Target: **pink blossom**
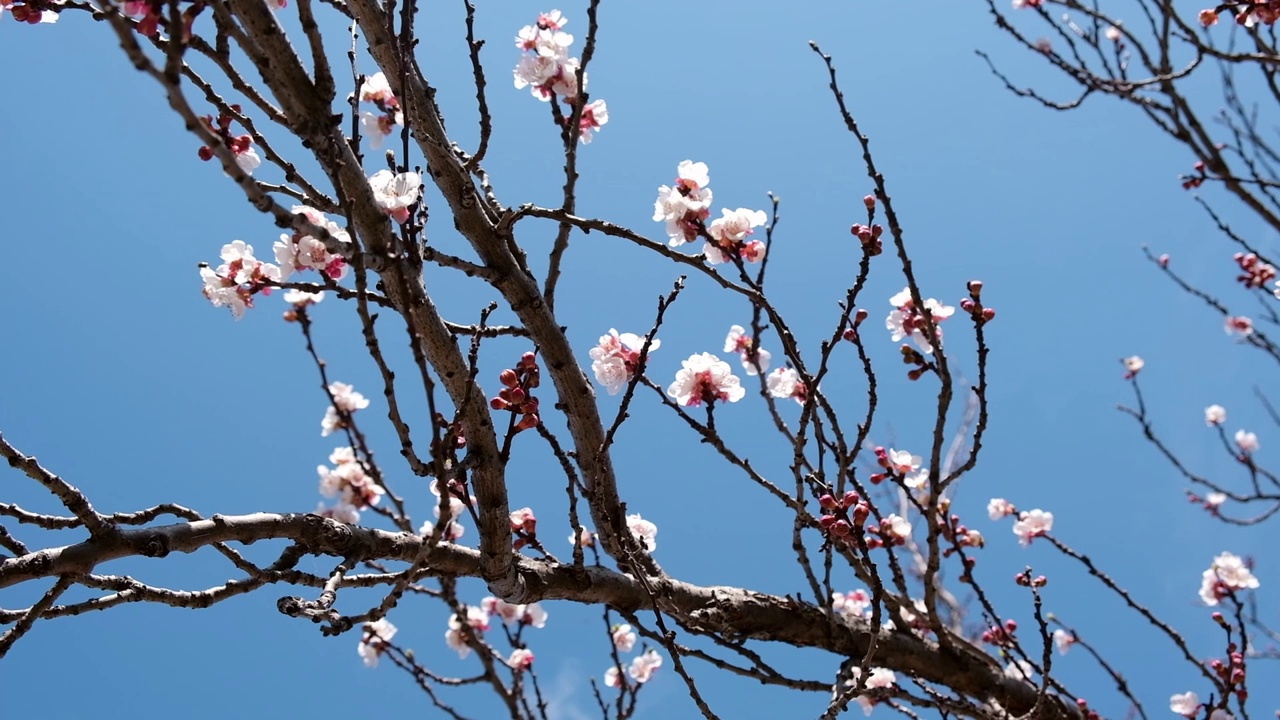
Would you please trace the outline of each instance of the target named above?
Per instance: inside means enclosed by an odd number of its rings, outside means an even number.
[[[532,651],[525,648],[518,648],[513,650],[507,662],[508,666],[517,671],[523,670],[529,668],[532,664],[535,657]]]
[[[1053,640],[1056,648],[1059,654],[1065,655],[1071,646],[1076,642],[1076,638],[1074,634],[1062,629],[1056,629],[1053,634]]]
[[[895,514],[889,514],[884,517],[880,524],[880,531],[887,541],[891,541],[899,543],[909,538],[911,534],[911,524],[903,518]]]
[[[1227,417],[1225,407],[1215,404],[1205,408],[1205,423],[1210,426],[1218,426],[1224,423]]]
[[[756,240],[747,241],[747,237],[753,233],[753,228],[764,225],[768,220],[764,211],[741,208],[732,211],[724,208],[721,217],[711,222],[706,231],[710,238],[704,248],[704,255],[709,263],[716,264],[727,262],[734,254],[749,262],[756,262],[764,257],[764,244]]]
[[[861,589],[851,590],[848,594],[832,592],[832,611],[845,616],[857,618],[863,617],[871,604],[871,598],[868,592]]]
[[[420,194],[421,178],[414,172],[394,174],[388,170],[381,170],[369,178],[369,184],[373,192],[375,200],[381,209],[399,223],[405,223],[411,214],[409,208],[418,201]]]
[[[705,163],[684,160],[678,164],[677,178],[673,186],[660,186],[652,220],[665,222],[671,246],[675,247],[697,238],[703,223],[709,215],[713,195],[709,187],[708,167]]]
[[[897,450],[890,448],[888,452],[888,460],[890,465],[890,469],[898,473],[907,473],[919,468],[922,462],[921,456],[916,456],[905,450]]]
[[[1256,589],[1260,583],[1252,573],[1248,564],[1238,556],[1228,552],[1224,552],[1215,558],[1209,569],[1202,574],[1202,584],[1199,594],[1206,605],[1213,606],[1218,604],[1220,600],[1227,597],[1234,591],[1239,590]]]
[[[335,430],[344,427],[343,412],[348,416],[358,410],[368,407],[369,401],[361,394],[354,391],[352,386],[341,382],[333,382],[328,387],[334,403],[328,408],[322,422],[322,436],[327,436]]]
[[[667,394],[675,399],[677,404],[689,407],[696,407],[704,403],[713,403],[717,400],[724,402],[735,402],[745,397],[745,390],[741,387],[739,379],[732,372],[728,364],[708,352],[691,356],[682,363],[682,369],[678,371],[675,381],[668,387]]]
[[[572,534],[568,537],[570,545],[579,544],[584,548],[594,545],[595,533],[580,524],[578,532]]]
[[[1126,369],[1125,379],[1133,379],[1145,366],[1145,362],[1140,356],[1134,355],[1123,359],[1122,362]]]
[[[1234,439],[1239,449],[1246,454],[1251,454],[1256,452],[1261,448],[1256,433],[1246,431],[1240,428],[1235,434]]]
[[[616,649],[621,652],[630,652],[637,639],[637,635],[633,630],[632,626],[626,623],[615,625],[611,628],[611,635],[612,641]]]
[[[579,125],[580,133],[579,138],[581,143],[588,144],[592,141],[593,133],[599,129],[608,122],[608,112],[605,100],[601,99],[592,102],[584,108],[580,117]]]
[[[655,524],[642,518],[640,514],[631,514],[626,517],[628,528],[635,539],[643,546],[646,551],[651,553],[656,551],[656,535],[658,530]]]
[[[994,498],[989,501],[987,508],[990,520],[998,520],[1004,517],[1015,514],[1017,511],[1015,506],[1008,501],[1002,498]]]
[[[1188,718],[1193,718],[1197,716],[1200,708],[1200,702],[1198,696],[1195,692],[1189,691],[1185,693],[1172,695],[1170,698],[1170,711]]]
[[[342,278],[346,272],[346,259],[341,255],[330,253],[324,241],[311,235],[296,231],[292,234],[281,234],[273,249],[283,279],[287,279],[294,271],[312,269],[336,280]],[[350,235],[336,223],[330,220],[321,212],[305,205],[298,205],[291,208],[294,215],[303,215],[311,224],[323,229],[337,242],[347,246],[350,242]]]
[[[365,623],[363,634],[357,648],[359,655],[367,667],[376,667],[381,653],[385,651],[387,645],[397,632],[397,628],[384,617],[376,621]]]
[[[220,256],[224,262],[215,269],[203,264],[199,271],[204,284],[203,293],[214,307],[228,307],[237,320],[243,316],[245,309],[253,306],[253,295],[259,292],[268,293],[271,285],[281,281],[281,272],[279,266],[263,262],[254,256],[253,247],[239,240],[223,245]]]
[[[772,355],[767,351],[762,349],[754,349],[754,360],[752,356],[755,345],[752,337],[746,334],[746,330],[741,325],[732,325],[725,341],[724,352],[736,352],[740,354],[742,365],[747,376],[754,376],[769,369]]]
[[[1253,333],[1253,324],[1251,319],[1245,316],[1226,316],[1224,323],[1224,329],[1227,334],[1237,337],[1247,337]]]
[[[892,690],[896,685],[896,677],[892,670],[881,667],[870,668],[864,687],[865,690]],[[878,701],[879,694],[874,696],[865,694],[854,697],[867,716],[871,715],[874,706]],[[843,682],[846,687],[856,687],[862,672],[859,666],[850,667],[850,677]]]
[[[663,658],[652,648],[633,659],[628,669],[628,675],[638,683],[644,683],[651,679],[653,673],[663,665]]]
[[[777,398],[791,398],[802,405],[807,401],[807,389],[801,380],[799,374],[794,368],[776,368],[767,378],[766,382],[768,391],[771,396]]]
[[[639,363],[640,353],[644,346],[645,337],[629,333],[619,333],[612,327],[608,334],[600,337],[598,345],[590,350],[589,355],[592,360],[592,369],[598,382],[606,387],[610,395],[616,394],[633,378]],[[656,351],[661,345],[660,339],[655,338],[650,341],[648,352]]]
[[[937,336],[932,340],[926,336],[924,314],[915,307],[909,287],[904,289],[889,299],[895,308],[885,320],[886,328],[891,331],[891,341],[898,342],[909,336],[925,356],[933,353],[933,343],[943,335],[939,324],[954,314],[954,307],[943,305],[934,298],[924,299],[924,306],[932,318]]]
[[[1030,544],[1035,537],[1043,536],[1053,528],[1053,514],[1039,509],[1035,509],[1021,514],[1013,527],[1013,532],[1018,536],[1020,544],[1025,546]]]

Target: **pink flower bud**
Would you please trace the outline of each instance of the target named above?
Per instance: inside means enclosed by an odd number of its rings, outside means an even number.
[[[868,210],[874,210],[876,206],[876,199],[874,195],[868,195],[864,197],[864,204]]]

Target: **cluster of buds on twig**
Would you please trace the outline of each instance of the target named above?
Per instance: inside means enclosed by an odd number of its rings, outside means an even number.
[[[517,432],[535,427],[540,423],[538,412],[539,401],[529,392],[540,385],[540,371],[537,364],[536,355],[532,352],[525,352],[515,368],[504,369],[500,374],[499,378],[504,387],[489,403],[493,410],[507,410],[522,415],[516,426]]]
[[[851,342],[857,341],[858,337],[858,328],[861,324],[868,316],[868,312],[864,309],[859,309],[855,312],[852,327],[845,330],[842,336],[844,340]]]
[[[870,507],[862,501],[858,492],[848,491],[840,500],[828,493],[819,497],[819,504],[825,514],[818,520],[820,527],[829,539],[849,542],[853,537],[856,530],[862,528],[870,512]]]
[[[1047,577],[1043,575],[1032,577],[1032,570],[1028,566],[1026,569],[1015,576],[1015,582],[1018,586],[1037,588],[1044,587],[1047,583]]]
[[[1225,693],[1235,693],[1242,704],[1247,699],[1246,678],[1246,669],[1244,657],[1235,643],[1229,643],[1227,649],[1229,656],[1226,662],[1215,658],[1209,662],[1209,667],[1217,676],[1223,685]],[[1225,628],[1230,626],[1220,612],[1214,612],[1213,619]]]
[[[1197,174],[1190,176],[1182,176],[1181,181],[1182,189],[1188,190],[1200,187],[1207,177],[1204,161],[1197,161],[1193,167]]]
[[[883,232],[883,228],[880,224],[865,225],[856,223],[851,226],[851,233],[859,239],[864,249],[872,256],[880,255],[883,251],[883,245],[881,238]]]
[[[1077,704],[1084,719],[1085,720],[1100,720],[1098,713],[1090,708],[1087,701],[1083,698],[1077,699]]]
[[[980,297],[983,286],[983,282],[979,280],[971,280],[967,285],[969,297],[961,300],[960,305],[961,309],[970,314],[977,323],[984,324],[994,319],[996,312],[993,308],[983,306]]]
[[[983,632],[981,638],[983,642],[993,645],[1000,646],[1012,646],[1016,641],[1015,635],[1017,628],[1017,623],[1014,619],[1009,619],[1004,622],[1003,626],[992,626]]]
[[[53,23],[57,21],[56,3],[46,0],[0,0],[0,12],[8,11],[16,21],[28,24]]]
[[[952,514],[943,521],[939,521],[939,530],[944,539],[954,542],[954,546],[944,549],[943,553],[944,557],[948,557],[955,552],[958,547],[966,547],[981,548],[985,546],[985,539],[978,530],[969,528],[960,522],[959,516]],[[968,558],[968,564],[973,565],[973,558]],[[945,509],[940,512],[945,513]]]
[[[252,147],[252,139],[248,134],[233,135],[230,127],[235,118],[227,112],[220,112],[216,120],[210,115],[203,116],[201,119],[207,130],[218,138],[222,144],[232,151],[240,168],[246,173],[250,173],[260,165],[261,161],[256,152]],[[216,155],[213,146],[206,145],[199,148],[198,155],[202,161],[209,161]],[[232,104],[229,109],[236,114],[241,114],[241,107],[237,104]]]
[[[434,423],[441,433],[440,439],[453,449],[465,448],[467,443],[462,424],[449,421],[442,413],[436,413]],[[433,456],[439,453],[439,442],[433,438],[431,448]]]
[[[918,380],[929,369],[930,365],[924,355],[910,345],[904,343],[900,348],[904,364],[916,366],[907,373],[908,379],[912,381]]]
[[[1233,257],[1241,269],[1241,274],[1235,278],[1247,288],[1258,288],[1275,279],[1277,275],[1276,268],[1268,263],[1262,262],[1255,253],[1242,253],[1236,252]]]

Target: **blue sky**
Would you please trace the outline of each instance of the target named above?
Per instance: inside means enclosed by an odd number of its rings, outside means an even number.
[[[610,122],[580,156],[579,211],[662,236],[651,217],[654,194],[686,157],[709,164],[718,207],[765,207],[769,190],[782,199],[783,218],[770,249],[774,298],[811,354],[828,329],[858,260],[848,229],[870,188],[852,138],[842,128],[810,38],[836,57],[845,92],[885,171],[924,293],[957,305],[967,280],[980,277],[999,316],[989,329],[992,421],[983,458],[959,491],[955,507],[990,539],[978,569],[1005,613],[1030,627],[1030,603],[1007,579],[1028,564],[1051,576],[1045,603],[1124,669],[1152,716],[1161,717],[1172,692],[1208,692],[1136,616],[1041,544],[1021,549],[1005,524],[988,523],[983,507],[993,495],[1055,512],[1055,536],[1088,553],[1208,657],[1222,654],[1217,633],[1196,596],[1201,572],[1220,550],[1257,555],[1263,607],[1280,572],[1274,525],[1242,530],[1213,523],[1183,499],[1183,484],[1114,406],[1132,400],[1117,359],[1135,353],[1148,359],[1141,378],[1164,437],[1199,471],[1226,478],[1233,468],[1201,418],[1211,402],[1228,407],[1230,428],[1256,429],[1267,462],[1277,435],[1251,394],[1273,371],[1222,332],[1220,320],[1164,281],[1140,256],[1140,245],[1171,253],[1178,270],[1244,308],[1227,245],[1175,180],[1194,161],[1121,106],[1098,100],[1071,114],[1053,114],[1007,94],[972,52],[984,48],[1016,76],[1053,90],[1063,82],[995,33],[981,8],[940,2],[926,12],[870,3],[675,3],[605,3],[590,90],[610,104]],[[282,301],[267,297],[239,323],[201,298],[196,266],[235,238],[266,251],[278,233],[197,150],[152,83],[131,68],[105,26],[73,14],[52,28],[3,23],[0,57],[22,69],[0,77],[14,110],[0,119],[6,256],[0,267],[0,432],[86,492],[101,511],[135,510],[169,500],[209,513],[310,510],[318,500],[314,472],[335,446],[317,432],[326,403],[295,327],[281,323]],[[280,587],[197,612],[139,605],[41,624],[11,652],[0,675],[0,695],[13,715],[121,717],[179,712],[193,718],[425,711],[425,698],[393,667],[365,670],[356,655],[354,634],[332,639],[274,610]],[[795,593],[803,584],[789,551],[790,521],[645,397],[616,452],[621,490],[631,509],[659,524],[658,560],[687,581]],[[496,131],[487,166],[502,202],[555,204],[562,163],[545,107],[508,83],[518,53],[506,40],[544,9],[504,0],[479,9]],[[616,239],[576,236],[567,258],[560,308],[582,356],[609,327],[642,333],[680,270]],[[593,706],[585,678],[599,676],[609,660],[598,611],[552,603],[548,626],[532,639],[540,671],[561,719]],[[750,309],[694,277],[664,327],[652,374],[665,384],[689,353],[719,350],[729,324],[748,324]],[[475,116],[459,6],[433,12],[421,54],[459,143],[474,144]],[[921,449],[928,443],[933,385],[902,380],[894,344],[873,332],[884,413],[872,441]],[[354,312],[331,299],[317,311],[317,340],[334,378],[353,383],[375,401],[366,417],[382,458],[395,458],[393,437],[381,423],[375,369],[354,337]],[[711,707],[725,718],[816,716],[826,699],[766,691],[692,665]],[[407,601],[392,616],[402,640],[443,674],[469,671],[442,643],[447,614],[440,606]],[[767,428],[761,400],[751,396],[716,415],[726,434],[772,474],[785,474],[788,458]],[[560,481],[545,458],[528,446],[516,449],[529,472],[511,478],[512,506],[532,505],[550,528],[563,526]],[[230,568],[213,553],[119,564],[108,570],[192,588],[224,581]],[[452,319],[471,322],[494,292],[436,271],[427,283]],[[1103,676],[1076,652],[1059,663],[1066,680],[1112,717],[1125,711]],[[668,667],[642,694],[641,718],[695,716],[682,685]],[[864,298],[875,329],[904,281],[885,255]],[[43,511],[57,510],[25,477],[0,479],[0,499]],[[973,376],[972,340],[959,317],[947,327],[954,368]],[[835,668],[832,658],[775,648],[783,666],[817,678]],[[864,390],[850,367],[823,388],[860,414]],[[424,520],[427,494],[403,467],[388,471]],[[528,224],[520,238],[535,258],[548,248],[555,228]],[[494,343],[484,365],[490,379],[524,348]],[[433,239],[460,252],[443,209],[433,208]],[[1254,680],[1255,712],[1280,705],[1280,692]],[[1270,250],[1275,238],[1238,213],[1232,222]],[[25,607],[37,588],[0,591],[0,607]],[[580,43],[586,24],[582,3],[561,4]],[[338,603],[361,610],[376,598],[350,591]],[[339,58],[348,41],[336,23],[333,55]],[[329,560],[306,559],[303,568],[325,574]],[[471,582],[463,596],[478,603],[484,588]],[[607,418],[618,399],[603,396]]]

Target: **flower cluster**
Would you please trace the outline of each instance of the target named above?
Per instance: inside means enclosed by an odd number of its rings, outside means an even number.
[[[373,147],[378,148],[385,137],[391,135],[395,126],[403,124],[403,114],[398,100],[393,93],[383,71],[365,78],[359,90],[359,101],[372,103],[379,112],[363,111],[360,116],[361,128],[370,139]]]
[[[870,716],[874,707],[881,699],[890,696],[896,687],[896,676],[892,670],[881,667],[870,668],[864,687],[865,693],[854,698],[862,708],[865,715]],[[854,666],[850,668],[851,676],[843,682],[846,687],[856,687],[861,677],[862,671],[860,666]]]
[[[276,265],[258,260],[253,253],[253,247],[239,240],[223,246],[220,256],[224,262],[215,269],[206,264],[200,265],[200,274],[204,284],[203,293],[214,307],[228,307],[235,318],[241,318],[246,308],[253,307],[253,296],[259,291],[269,295],[271,286],[281,281],[281,270]]]
[[[733,210],[722,208],[722,216],[708,223],[712,198],[706,164],[685,160],[678,165],[676,181],[673,186],[660,185],[653,220],[665,223],[671,246],[676,247],[700,238],[705,240],[703,254],[709,264],[729,263],[735,257],[747,262],[759,262],[765,255],[765,244],[757,239],[749,239],[754,229],[765,224],[768,218],[763,211],[740,208]]]
[[[924,309],[931,317],[935,336],[931,338],[926,335],[926,324],[924,311],[916,307],[909,288],[905,288],[889,300],[894,309],[886,319],[886,328],[892,332],[891,341],[898,342],[909,336],[924,355],[933,354],[934,344],[942,338],[940,323],[954,314],[954,307],[943,305],[934,298],[924,299]]]
[[[375,201],[382,210],[395,221],[402,224],[408,221],[411,214],[411,207],[418,201],[421,191],[421,179],[417,173],[409,172],[396,174],[388,170],[380,170],[368,179]]]
[[[1026,546],[1030,544],[1034,538],[1046,535],[1053,528],[1054,514],[1038,509],[1019,513],[1018,520],[1014,523],[1013,531],[1018,537],[1020,544]]]
[[[819,518],[819,527],[830,540],[848,542],[853,540],[855,530],[861,530],[870,514],[870,506],[862,500],[858,492],[848,491],[839,499],[828,493],[819,497],[819,505],[824,514]]]
[[[328,390],[333,400],[333,404],[328,407],[322,421],[322,436],[327,436],[336,430],[342,429],[348,426],[352,413],[368,407],[370,401],[359,393],[354,391],[351,385],[335,381],[328,386]]]
[[[261,164],[261,159],[252,146],[252,139],[248,134],[232,135],[230,127],[235,118],[229,113],[221,112],[216,120],[211,116],[205,115],[201,119],[207,130],[234,154],[236,163],[243,173],[252,174]],[[209,161],[216,155],[213,147],[205,145],[199,148],[198,155],[201,160]],[[236,115],[241,113],[241,106],[232,104],[230,108]]]
[[[739,353],[745,374],[749,376],[755,376],[769,369],[771,361],[771,354],[767,351],[756,346],[752,337],[746,334],[746,330],[741,325],[732,325],[724,343],[724,352],[734,352]]]
[[[514,368],[504,369],[499,376],[500,381],[504,387],[489,403],[493,410],[508,410],[515,415],[519,415],[519,419],[515,424],[515,431],[518,432],[535,427],[540,423],[538,412],[539,400],[530,392],[540,385],[540,373],[535,354],[531,352],[525,352]]]
[[[1012,647],[1016,642],[1017,621],[1008,618],[1001,627],[1001,625],[995,625],[991,626],[983,632],[981,637],[982,641],[988,644],[999,646]]]
[[[708,167],[705,163],[684,160],[678,164],[677,177],[673,186],[660,185],[653,220],[665,222],[671,246],[675,247],[696,240],[704,229],[704,222],[709,216],[713,195],[709,187]]]
[[[334,450],[328,460],[334,465],[333,469],[323,465],[317,466],[320,494],[327,498],[340,497],[338,505],[349,507],[354,511],[378,504],[385,491],[368,473],[364,464],[357,457],[352,447],[342,447]],[[339,510],[335,508],[335,512],[347,513],[346,509]]]
[[[878,484],[889,478],[900,479],[914,490],[922,486],[928,475],[928,468],[921,469],[922,457],[911,454],[909,451],[878,446],[873,449],[877,463],[886,472],[872,474],[869,479],[873,484]],[[908,478],[908,473],[915,473]]]
[[[385,618],[372,622],[366,622],[363,627],[363,633],[357,649],[359,655],[367,667],[376,667],[380,656],[386,649],[390,641],[395,635],[398,629]]]
[[[1008,501],[1002,498],[994,498],[989,501],[987,508],[989,517],[993,521],[1018,513],[1016,507]]]
[[[1267,283],[1276,279],[1277,272],[1275,267],[1263,261],[1254,253],[1244,253],[1238,252],[1233,255],[1233,259],[1239,266],[1241,273],[1236,279],[1243,284],[1245,288],[1261,288]]]
[[[590,350],[589,355],[592,361],[592,370],[598,382],[606,387],[610,395],[614,395],[634,377],[638,369],[641,351],[644,346],[645,338],[632,333],[619,333],[611,327],[608,334],[600,337],[598,345]],[[662,343],[654,337],[649,343],[648,353],[657,350]]]
[[[6,10],[10,12],[16,21],[28,24],[49,24],[56,23],[58,19],[58,12],[50,8],[56,7],[59,3],[48,0],[0,0],[0,18]]]
[[[856,589],[848,593],[832,592],[832,611],[846,617],[853,618],[862,618],[866,617],[872,604],[872,598],[866,590]]]
[[[450,616],[445,635],[446,645],[457,652],[460,658],[465,659],[472,651],[469,639],[479,635],[489,629],[490,614],[481,607],[465,606],[461,617],[457,612]]]
[[[627,669],[627,675],[638,684],[642,684],[650,680],[654,672],[662,666],[664,660],[654,649],[649,649],[633,658]],[[604,676],[604,682],[607,687],[618,687],[623,681],[616,665],[607,669]]]
[[[739,378],[733,374],[729,365],[713,355],[704,352],[690,357],[682,363],[682,369],[678,371],[675,381],[668,387],[667,394],[675,399],[677,404],[688,407],[697,407],[703,403],[712,404],[717,400],[724,402],[735,402],[745,397],[745,389],[741,387]]]
[[[569,22],[558,9],[539,15],[535,24],[523,27],[515,38],[516,48],[526,52],[513,71],[515,89],[529,87],[534,97],[545,102],[557,97],[574,109],[581,103],[580,90],[586,91],[587,75],[581,68],[580,59],[568,56],[568,49],[573,41],[573,36],[561,30]],[[591,142],[593,133],[608,122],[608,109],[604,100],[596,100],[582,108],[578,125],[580,141],[585,144]],[[583,86],[579,89],[579,72]]]
[[[329,252],[324,240],[296,230],[292,233],[281,234],[279,240],[272,247],[280,268],[281,280],[288,279],[295,271],[315,270],[334,280],[344,278],[348,263],[343,255]],[[350,236],[340,225],[328,219],[324,213],[305,205],[296,205],[291,210],[292,214],[304,216],[311,224],[328,232],[331,238],[345,246],[350,244]]]
[[[1237,590],[1257,589],[1260,581],[1251,573],[1251,564],[1229,552],[1223,552],[1213,560],[1212,565],[1202,573],[1202,583],[1199,595],[1206,605],[1214,606]]]

